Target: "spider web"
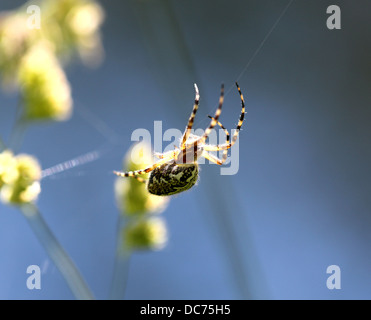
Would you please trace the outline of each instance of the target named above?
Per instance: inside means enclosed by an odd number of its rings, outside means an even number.
[[[75,106],[76,113],[86,122],[106,139],[106,142],[99,147],[95,149],[77,156],[71,159],[59,163],[48,168],[42,170],[42,179],[49,178],[55,178],[55,176],[75,168],[83,166],[89,163],[97,161],[110,152],[119,145],[123,138],[114,131],[111,127],[88,108],[81,103],[76,103]],[[81,171],[74,173],[79,176],[83,175],[85,174]],[[112,174],[112,172],[107,172],[107,174]]]

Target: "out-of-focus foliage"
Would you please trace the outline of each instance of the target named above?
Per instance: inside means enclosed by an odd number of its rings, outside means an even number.
[[[67,120],[72,110],[72,99],[68,82],[61,65],[67,63],[74,54],[78,55],[85,64],[94,65],[99,63],[103,56],[103,50],[101,42],[100,27],[104,19],[104,12],[100,5],[92,0],[42,0],[35,3],[27,3],[23,6],[13,11],[5,12],[0,15],[0,75],[6,88],[20,88],[22,101],[23,113],[27,120]],[[37,19],[36,14],[27,12],[30,5],[36,5],[40,8],[39,13],[39,25],[30,20]]]
[[[169,198],[156,196],[149,193],[146,184],[138,181],[130,177],[125,178],[118,177],[115,184],[115,190],[116,200],[122,214],[126,219],[126,224],[122,231],[123,233],[122,238],[124,242],[122,245],[131,250],[156,249],[160,249],[166,244],[167,238],[167,230],[163,218],[159,217],[153,217],[152,214],[161,212],[168,206]],[[151,147],[142,142],[133,146],[127,153],[124,159],[124,170],[133,171],[145,168],[153,164],[153,159],[151,152]],[[140,178],[148,179],[148,174],[143,174]]]
[[[37,41],[38,33],[26,27],[26,21],[27,17],[26,12],[9,12],[0,14],[0,71],[3,84],[9,85],[10,83],[14,84],[16,77],[20,61],[33,42]]]
[[[88,64],[95,64],[100,62],[103,54],[103,48],[101,42],[101,38],[99,30],[104,18],[104,13],[102,8],[97,2],[90,0],[60,0],[58,1],[51,0],[45,1],[42,11],[45,15],[44,20],[47,27],[40,29],[45,37],[54,44],[57,55],[67,58],[76,51],[84,62]]]
[[[17,163],[17,162],[12,152],[6,150],[1,153],[0,154],[0,188],[4,185],[9,184],[16,180],[18,175],[18,173],[16,169]]]
[[[154,250],[163,248],[165,246],[167,239],[167,230],[166,225],[163,219],[158,217],[149,217],[145,218],[140,218],[130,222],[126,225],[122,231],[124,233],[122,239],[123,237],[124,243],[121,245],[125,246],[131,250],[146,250],[150,249]]]
[[[18,77],[21,87],[20,89],[23,101],[24,113],[25,118],[30,120],[37,119],[42,119],[65,120],[71,114],[72,102],[69,84],[63,71],[47,43],[39,43],[30,49],[22,59],[20,63]]]
[[[63,68],[75,54],[79,55],[83,61],[90,65],[98,63],[103,55],[99,31],[100,26],[103,21],[103,9],[93,0],[35,0],[12,11],[0,13],[0,79],[4,89],[11,89],[19,91],[19,103],[16,112],[16,120],[11,133],[9,146],[0,138],[0,150],[4,150],[0,155],[0,200],[5,204],[18,206],[20,210],[27,218],[36,234],[52,260],[62,273],[75,296],[80,299],[92,299],[93,295],[75,266],[46,224],[34,203],[41,191],[40,182],[42,175],[41,167],[34,157],[24,154],[15,155],[8,149],[17,150],[22,142],[24,130],[28,124],[38,121],[60,121],[67,120],[71,114],[73,104],[70,86]]]
[[[0,13],[0,75],[4,88],[18,89],[20,93],[19,114],[19,122],[28,122],[32,120],[67,120],[71,114],[73,105],[70,86],[62,66],[74,53],[78,54],[84,62],[90,64],[99,62],[103,53],[99,30],[104,18],[103,10],[99,4],[93,0],[41,0],[34,2],[29,2],[15,10]],[[36,159],[27,155],[14,156],[11,151],[5,151],[0,154],[0,178],[1,198],[3,202],[11,204],[22,204],[35,201],[40,191],[41,169]],[[6,148],[3,142],[2,150]]]
[[[39,163],[35,158],[28,155],[22,154],[15,156],[9,151],[6,150],[0,154],[0,190],[1,200],[5,203],[16,205],[26,204],[36,200],[41,190],[40,186],[41,170]]]

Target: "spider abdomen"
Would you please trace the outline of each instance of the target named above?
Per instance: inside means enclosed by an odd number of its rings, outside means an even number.
[[[166,196],[176,194],[189,189],[197,182],[198,176],[198,163],[186,164],[177,164],[174,162],[166,163],[156,168],[151,172],[147,186],[148,190],[151,194],[162,196]]]

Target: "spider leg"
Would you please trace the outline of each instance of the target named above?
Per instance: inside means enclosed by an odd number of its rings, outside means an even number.
[[[213,155],[205,151],[202,154],[202,156],[210,161],[219,165],[221,165],[226,161],[227,157],[223,154],[223,158],[221,159],[220,159]]]
[[[205,141],[211,131],[217,124],[218,119],[221,113],[222,107],[224,100],[224,84],[222,84],[221,88],[221,92],[219,100],[219,105],[215,113],[214,117],[213,117],[209,126],[205,131],[205,132],[202,138],[201,137],[201,141]]]
[[[195,90],[195,99],[194,106],[187,125],[186,130],[183,135],[182,140],[181,147],[182,149],[185,145],[186,141],[189,137],[191,130],[193,126],[195,116],[198,109],[198,108],[200,97],[198,88],[196,84],[194,84]]]
[[[126,177],[135,177],[135,176],[148,173],[152,171],[156,168],[169,161],[171,157],[170,156],[168,157],[163,159],[157,162],[151,166],[144,169],[134,171],[124,172],[113,171],[113,173],[117,175],[117,176]]]
[[[227,143],[229,144],[212,145],[205,145],[203,146],[203,150],[208,151],[216,151],[227,150],[231,148],[234,143]]]
[[[245,112],[245,104],[243,96],[240,88],[237,82],[236,83],[236,84],[238,91],[240,95],[242,108],[240,117],[234,134],[231,142],[220,145],[206,145],[204,146],[204,150],[209,151],[216,151],[225,150],[231,148],[235,143],[238,137],[239,132],[241,127],[243,123]]]
[[[230,135],[228,131],[221,123],[222,122],[217,121],[218,126],[222,128],[224,131],[226,135],[226,137],[227,143],[230,139]],[[209,115],[208,116],[209,118],[214,119],[214,118]]]
[[[157,158],[162,159],[170,159],[175,157],[176,153],[179,148],[175,146],[175,150],[172,150],[165,153],[160,153],[154,152],[154,154]]]
[[[222,122],[217,121],[218,126],[222,128],[224,130],[226,137],[226,144],[229,144],[230,139],[230,135],[228,131],[221,123]],[[222,161],[225,162],[227,158],[228,152],[228,151],[229,150],[225,149],[224,148]],[[208,117],[212,119],[215,119],[209,115]]]
[[[164,154],[162,153],[154,152],[154,156],[160,159],[163,159],[164,158]]]

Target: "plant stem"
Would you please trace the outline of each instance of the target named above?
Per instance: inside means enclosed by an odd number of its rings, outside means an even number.
[[[62,274],[71,290],[77,299],[82,300],[92,300],[94,297],[74,263],[58,241],[46,223],[36,206],[32,204],[27,204],[20,208],[38,239],[43,246],[50,258],[55,264]]]
[[[28,125],[28,123],[22,114],[22,100],[20,97],[17,104],[16,113],[16,117],[14,125],[11,132],[9,143],[9,147],[14,153],[18,153],[23,141],[24,135]]]
[[[123,233],[122,231],[124,224],[124,217],[120,214],[119,220],[117,224],[117,233],[116,254],[115,258],[113,275],[110,293],[109,300],[118,300],[123,299],[125,294],[128,276],[129,266],[131,254],[130,250],[124,245]]]
[[[0,138],[0,152],[1,152],[6,149],[6,146],[1,137]]]
[[[15,153],[18,153],[23,141],[25,131],[26,131],[28,123],[22,118],[18,118],[16,122],[11,133],[9,144],[9,148]]]

